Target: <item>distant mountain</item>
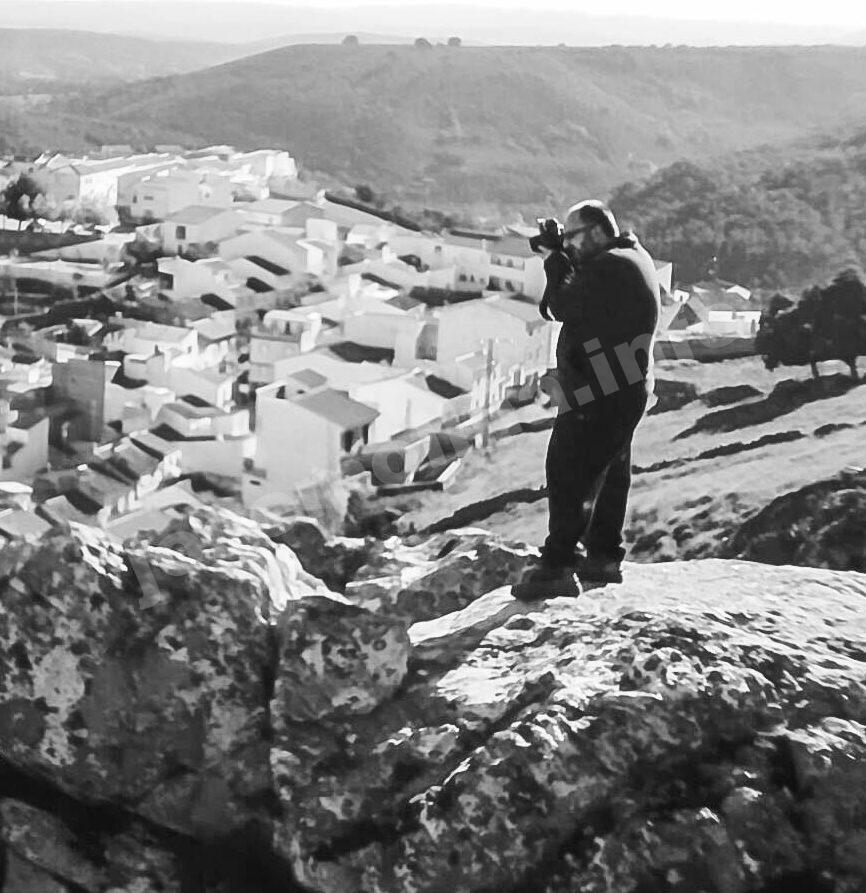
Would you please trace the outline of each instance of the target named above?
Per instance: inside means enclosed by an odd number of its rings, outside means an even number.
[[[673,260],[677,279],[686,283],[704,279],[712,270],[721,278],[749,286],[785,290],[796,294],[809,285],[827,281],[847,267],[866,268],[866,130],[849,137],[825,137],[759,148],[700,165],[680,161],[657,172],[645,182],[625,185],[613,191],[610,204],[623,225],[634,227],[653,254]]]
[[[103,84],[134,81],[156,76],[180,74],[240,58],[255,52],[255,48],[229,44],[166,40],[162,41],[90,32],[65,30],[0,28],[0,94],[37,91],[60,92],[82,84]]]
[[[285,48],[189,74],[147,81],[60,101],[22,116],[9,113],[2,129],[8,144],[17,148],[50,145],[76,150],[93,143],[232,143],[240,147],[277,146],[289,148],[304,166],[351,184],[366,182],[391,200],[446,209],[472,205],[558,211],[577,195],[606,191],[622,181],[640,178],[680,158],[699,160],[766,143],[784,141],[866,120],[866,49],[842,48],[431,48],[362,46],[297,46]]]
[[[458,5],[446,3],[390,3],[300,7],[284,2],[173,2],[166,0],[5,0],[0,5],[0,26],[67,28],[144,35],[158,38],[179,37],[236,43],[270,39],[271,35],[364,32],[426,36],[431,41],[450,34],[485,44],[554,45],[561,43],[578,46],[674,44],[717,45],[863,43],[856,26],[809,26],[762,22],[687,20],[617,15],[592,15],[570,10],[545,8],[545,3],[528,8]]]
[[[383,45],[406,45],[413,44],[415,38],[403,35],[342,30],[344,31],[310,33],[284,34],[243,45],[251,51],[245,55],[249,55],[283,47],[304,44],[327,45],[341,44],[348,34],[353,34],[362,44]]]

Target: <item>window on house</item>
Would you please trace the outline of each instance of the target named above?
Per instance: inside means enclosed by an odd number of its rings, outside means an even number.
[[[186,240],[186,226],[176,226],[176,238],[179,240]]]
[[[147,202],[151,202],[155,199],[154,198],[153,196],[145,195],[142,199]]]
[[[341,445],[343,452],[348,453],[351,451],[352,446],[355,441],[355,432],[350,430],[348,431],[344,431],[341,436]]]
[[[132,203],[135,204],[138,202],[138,197],[137,195],[133,195],[132,199]]]

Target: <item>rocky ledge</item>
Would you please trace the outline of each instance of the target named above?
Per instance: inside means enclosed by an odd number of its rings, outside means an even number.
[[[347,541],[331,544],[334,562],[364,564],[340,594],[303,570],[300,557],[250,522],[224,511],[197,510],[171,528],[118,546],[93,529],[72,524],[0,553],[0,831],[4,893],[218,893],[310,890],[325,893],[580,893],[863,891],[866,883],[866,575],[720,560],[629,566],[622,585],[528,606],[511,600],[506,585],[532,555],[529,549],[468,529],[412,543]]]

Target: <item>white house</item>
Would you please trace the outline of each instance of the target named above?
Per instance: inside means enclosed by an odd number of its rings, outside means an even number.
[[[184,252],[194,245],[203,247],[209,243],[218,244],[234,236],[240,229],[243,223],[243,216],[234,210],[202,205],[191,205],[165,217],[159,228],[163,249],[166,254],[176,254]]]
[[[175,355],[198,355],[198,336],[195,330],[185,327],[164,325],[152,322],[121,318],[114,318],[111,322],[123,324],[123,328],[109,332],[104,339],[104,345],[109,351],[120,350],[130,354],[141,354],[149,356],[155,353]]]
[[[174,256],[157,259],[160,283],[160,291],[165,293],[169,298],[180,300],[194,299],[210,294],[215,295],[233,306],[240,304],[249,293],[246,283],[229,265],[219,258],[209,258],[193,261],[189,261],[180,257]]]
[[[181,162],[175,155],[153,153],[141,155],[134,155],[102,160],[73,159],[67,164],[47,167],[48,191],[58,202],[84,202],[106,208],[118,205],[120,197],[129,185],[139,179],[143,173],[179,167]]]
[[[233,155],[229,160],[234,164],[240,167],[247,167],[252,175],[266,179],[275,178],[280,179],[284,178],[293,179],[298,177],[298,168],[295,160],[286,150],[272,149],[261,149],[248,152],[240,152]]]
[[[233,203],[230,181],[225,177],[189,170],[177,170],[171,169],[146,174],[128,188],[124,197],[128,203],[121,208],[129,218],[145,222],[163,220],[189,206],[206,206],[230,209]],[[121,211],[120,200],[118,210]]]
[[[544,292],[546,281],[542,257],[531,251],[527,240],[516,236],[504,236],[489,243],[489,271],[488,288],[514,293],[521,293],[530,297],[540,300]]]
[[[250,333],[250,362],[249,377],[251,382],[272,382],[283,376],[283,361],[311,351],[315,348],[322,326],[322,317],[317,311],[307,308],[296,308],[288,310],[271,310],[264,315],[261,325]]]
[[[242,437],[250,434],[250,418],[248,409],[235,407],[228,409],[222,408],[187,395],[162,406],[156,418],[157,423],[167,425],[183,437]]]
[[[430,391],[423,376],[412,371],[404,374],[375,381],[355,384],[349,387],[348,393],[351,398],[376,410],[379,414],[369,427],[369,441],[373,443],[385,441],[400,432],[434,423],[440,424],[444,421],[448,400]]]
[[[253,471],[244,478],[243,496],[246,505],[263,505],[267,503],[291,501],[296,489],[317,481],[339,478],[341,471],[340,458],[369,441],[369,428],[378,415],[377,411],[350,398],[346,393],[321,385],[309,391],[282,381],[258,389],[256,404],[256,421],[257,445]]]
[[[395,350],[399,344],[407,340],[417,341],[420,329],[429,317],[429,312],[425,305],[407,296],[397,294],[378,300],[365,296],[348,303],[342,324],[343,337],[348,341],[367,346]]]
[[[438,310],[438,326],[436,334],[435,360],[444,368],[450,367],[458,357],[484,350],[490,341],[493,357],[509,379],[509,386],[521,387],[537,379],[548,367],[550,363],[552,327],[539,316],[537,308],[533,303],[497,296],[444,306]]]
[[[49,417],[34,413],[22,414],[12,409],[8,400],[0,400],[0,481],[15,481],[23,483],[31,483],[35,475],[46,467],[48,462]]]
[[[271,198],[267,198],[253,202],[239,204],[239,209],[247,223],[258,226],[273,227],[289,227],[295,225],[295,216],[292,212],[297,208],[300,203],[295,201]]]
[[[249,230],[221,243],[219,249],[220,256],[226,260],[252,256],[261,258],[287,271],[293,276],[314,275],[322,275],[324,268],[324,249],[303,237],[303,230],[282,228],[264,228]]]

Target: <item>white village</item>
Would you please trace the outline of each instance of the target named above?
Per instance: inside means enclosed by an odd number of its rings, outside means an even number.
[[[168,523],[167,507],[214,497],[245,509],[342,516],[341,494],[350,486],[381,493],[448,487],[467,450],[488,446],[492,429],[515,423],[524,408],[540,402],[539,379],[552,364],[559,324],[544,321],[537,312],[545,281],[542,258],[529,250],[526,225],[431,232],[403,225],[356,202],[331,194],[303,176],[289,152],[272,149],[242,152],[225,145],[192,150],[163,145],[141,155],[124,146],[107,146],[90,158],[46,152],[34,159],[6,157],[0,185],[30,184],[16,203],[7,201],[0,223],[0,536],[10,539],[71,520],[101,527],[120,538]],[[664,294],[659,347],[676,350],[677,337],[749,342],[761,314],[744,288],[717,280],[673,289],[671,263],[656,262]]]

